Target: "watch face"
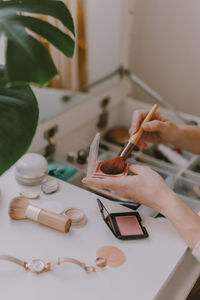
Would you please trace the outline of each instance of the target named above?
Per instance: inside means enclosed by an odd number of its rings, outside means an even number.
[[[30,271],[36,273],[40,273],[45,270],[45,263],[41,260],[37,259],[33,259],[28,265]]]

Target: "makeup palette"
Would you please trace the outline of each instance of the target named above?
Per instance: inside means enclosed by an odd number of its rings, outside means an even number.
[[[99,161],[97,164],[96,168],[92,176],[93,177],[118,177],[127,175],[128,171],[128,164],[126,164],[126,166],[123,172],[119,174],[115,175],[106,174],[101,171],[101,166],[103,162],[104,161]]]
[[[142,224],[142,221],[140,216],[138,212],[129,212],[113,213],[109,213],[108,211],[103,204],[100,199],[97,199],[100,211],[102,215],[103,219],[109,228],[116,238],[124,240],[136,239],[140,239],[148,237],[148,233],[146,229]]]
[[[119,174],[113,175],[109,175],[102,172],[100,168],[103,161],[100,161],[98,157],[99,149],[100,137],[100,133],[97,133],[91,144],[89,152],[88,163],[87,173],[87,177],[101,177],[99,178],[106,177],[117,177],[124,176],[128,174],[128,164],[126,164],[126,166],[123,172]]]

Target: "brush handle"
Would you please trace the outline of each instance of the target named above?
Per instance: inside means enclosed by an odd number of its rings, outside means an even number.
[[[62,232],[68,232],[70,228],[71,224],[71,220],[66,216],[62,215],[49,211],[42,209],[41,210],[38,216],[37,221],[41,224],[45,225],[51,228],[58,230]]]
[[[140,126],[139,130],[134,134],[130,137],[129,142],[135,145],[137,145],[137,144],[141,137],[144,131],[142,127],[143,124],[150,121],[153,118],[154,114],[158,107],[158,104],[155,104],[149,112],[145,118]]]

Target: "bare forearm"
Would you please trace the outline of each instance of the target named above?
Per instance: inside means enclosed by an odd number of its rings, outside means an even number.
[[[198,154],[200,154],[200,126],[195,126],[179,125],[177,128],[177,137],[173,143],[175,146],[188,151]]]
[[[176,195],[174,194],[173,198],[172,199],[171,198],[168,206],[163,212],[163,213],[171,222],[185,241],[189,248],[193,249],[197,243],[200,239],[200,216],[199,216],[183,203],[181,199]]]

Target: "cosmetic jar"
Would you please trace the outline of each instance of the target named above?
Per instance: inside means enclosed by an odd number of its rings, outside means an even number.
[[[82,226],[86,224],[87,222],[87,218],[83,210],[78,208],[70,208],[66,209],[63,213],[65,215],[70,219],[71,219],[72,223],[72,226]]]
[[[35,153],[28,153],[24,155],[16,162],[15,167],[15,177],[18,182],[23,185],[28,185],[32,186],[34,185],[38,185],[44,182],[47,178],[47,172],[48,166],[46,158],[45,159],[42,155]]]

